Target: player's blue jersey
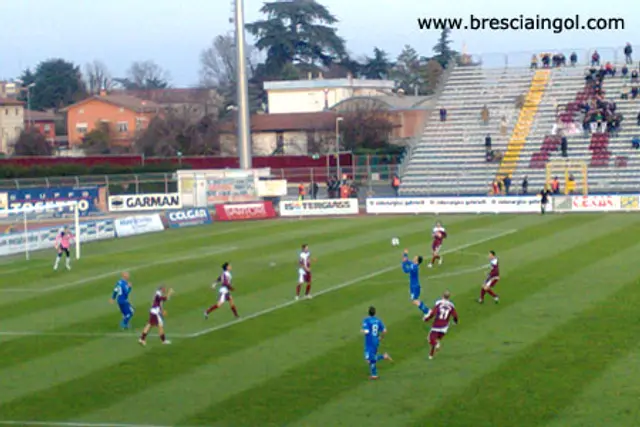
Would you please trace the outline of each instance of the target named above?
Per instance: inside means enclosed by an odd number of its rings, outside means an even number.
[[[362,330],[365,331],[365,350],[375,350],[379,347],[380,337],[381,333],[385,331],[385,326],[381,320],[374,316],[371,316],[364,319],[362,325]]]
[[[405,258],[402,263],[402,268],[404,273],[409,275],[409,282],[410,288],[420,288],[419,269],[419,265],[413,262],[407,258]]]
[[[117,301],[118,304],[123,305],[129,303],[129,296],[131,292],[132,288],[130,287],[128,282],[121,278],[116,284],[112,295],[112,299]]]

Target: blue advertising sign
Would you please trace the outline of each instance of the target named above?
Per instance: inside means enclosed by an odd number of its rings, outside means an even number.
[[[60,216],[72,212],[72,209],[65,207],[55,210],[49,210],[61,202],[78,201],[79,216],[87,216],[92,213],[98,212],[98,205],[99,191],[98,187],[86,187],[82,188],[66,187],[56,187],[54,188],[32,188],[20,190],[10,190],[6,192],[6,206],[9,210],[23,208],[43,208],[48,208],[47,215]],[[5,197],[0,197],[0,199],[4,199]]]
[[[213,221],[208,209],[204,208],[195,208],[189,209],[166,212],[165,214],[169,228],[176,228],[199,225],[211,224]]]

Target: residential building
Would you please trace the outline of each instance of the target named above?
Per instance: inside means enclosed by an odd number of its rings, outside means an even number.
[[[0,81],[0,98],[15,98],[18,96],[20,88],[18,84],[14,82]]]
[[[224,105],[224,99],[216,90],[204,88],[170,88],[167,89],[129,90],[113,91],[109,93],[112,95],[125,95],[148,101],[151,101],[161,106],[165,112],[170,112],[197,120],[206,115],[218,115],[219,111]]]
[[[55,124],[57,116],[53,113],[40,111],[26,110],[24,114],[25,129],[32,129],[42,134],[52,145],[56,145],[56,128]]]
[[[94,130],[101,124],[108,124],[114,136],[114,144],[126,146],[131,144],[138,133],[146,128],[152,119],[162,112],[162,106],[152,101],[148,101],[127,95],[112,95],[104,92],[99,95],[93,96],[63,109],[67,114],[68,144],[70,148],[81,145],[85,135]]]
[[[6,98],[0,98],[0,153],[9,154],[13,149],[13,145],[24,129],[24,107],[23,103],[14,99]]]
[[[291,81],[273,81],[264,83],[264,89],[267,93],[268,101],[268,110],[270,114],[301,113],[309,113],[325,111],[330,109],[330,107],[352,97],[391,95],[395,87],[395,82],[386,80],[367,80],[355,79],[350,76],[342,79],[323,79],[321,75],[320,78],[314,79]]]

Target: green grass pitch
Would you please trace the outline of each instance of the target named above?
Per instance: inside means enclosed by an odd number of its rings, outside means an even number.
[[[327,427],[348,426],[521,427],[640,426],[640,283],[640,219],[632,214],[535,216],[481,215],[441,217],[449,233],[444,249],[444,264],[431,270],[422,268],[423,299],[430,304],[446,289],[451,289],[462,322],[451,329],[434,361],[427,360],[427,327],[408,298],[408,280],[399,267],[402,247],[428,256],[433,216],[368,217],[217,224],[85,245],[83,255],[70,271],[52,272],[52,253],[38,252],[31,261],[0,259],[0,426],[222,426],[226,427],[263,426]],[[369,381],[359,327],[369,305],[375,305],[389,330],[382,349],[393,355],[394,363],[380,362],[378,381]],[[153,292],[162,283],[177,291],[167,305],[166,329],[172,346],[162,346],[155,334],[150,335],[146,349],[137,344],[137,335],[146,320]],[[201,312],[216,299],[210,285],[227,259],[233,264],[236,303],[242,317],[237,323],[226,305],[205,321]],[[134,332],[118,331],[118,309],[107,302],[121,270],[130,270],[135,308]],[[314,299],[294,302],[299,245],[308,241],[314,257]],[[475,303],[486,271],[488,250],[495,249],[501,261],[500,305]],[[400,237],[401,248],[392,248],[390,238]]]

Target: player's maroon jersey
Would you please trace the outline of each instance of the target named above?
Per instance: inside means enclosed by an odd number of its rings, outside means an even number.
[[[232,286],[232,276],[230,271],[223,271],[221,275],[219,276],[218,281],[221,285],[221,289],[225,289],[226,287],[226,290],[231,291],[235,289]]]
[[[446,230],[442,227],[434,227],[432,234],[433,240],[432,247],[434,250],[440,247],[447,236]]]
[[[454,304],[450,301],[445,299],[441,299],[435,302],[434,308],[433,308],[425,320],[426,321],[433,319],[431,331],[446,333],[448,329],[451,319],[454,319],[457,323],[458,317]]]
[[[490,270],[487,277],[487,280],[499,278],[500,274],[499,269],[499,263],[498,258],[492,258],[490,262]]]
[[[155,312],[156,311],[161,312],[163,307],[163,303],[167,300],[167,296],[163,295],[162,291],[158,290],[155,294],[154,297],[151,310]]]
[[[311,266],[311,256],[310,252],[306,251],[304,251],[300,253],[299,258],[299,265],[300,269],[307,271],[310,270]]]

